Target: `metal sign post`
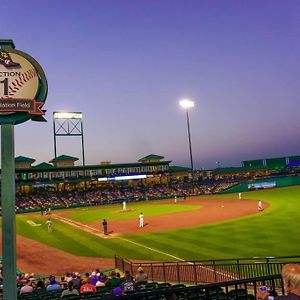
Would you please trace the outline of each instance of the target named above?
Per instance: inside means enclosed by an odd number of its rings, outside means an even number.
[[[22,123],[28,120],[39,121],[46,121],[43,117],[45,111],[41,109],[44,104],[47,94],[48,87],[45,75],[40,65],[29,55],[21,51],[16,50],[12,40],[0,40],[0,114],[1,136],[1,194],[2,216],[2,245],[3,287],[3,298],[6,300],[17,300],[16,277],[16,233],[15,210],[15,172],[14,125]]]

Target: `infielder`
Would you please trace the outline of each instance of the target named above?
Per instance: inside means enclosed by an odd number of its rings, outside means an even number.
[[[125,199],[123,202],[123,211],[127,210],[126,203]]]
[[[48,227],[48,232],[52,232],[53,230],[52,226],[52,222],[50,218],[46,221],[47,229]]]
[[[142,212],[141,212],[139,216],[139,225],[140,229],[142,227],[144,227],[144,216]]]
[[[258,203],[258,211],[262,211],[263,209],[263,205],[261,200],[259,200]]]
[[[238,195],[240,201],[242,198],[242,193],[240,191]]]

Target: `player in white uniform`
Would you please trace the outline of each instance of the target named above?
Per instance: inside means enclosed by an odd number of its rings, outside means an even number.
[[[240,191],[238,195],[240,201],[242,198],[242,193]]]
[[[144,216],[142,212],[141,212],[139,216],[139,226],[140,228],[144,226]]]
[[[51,222],[50,218],[46,221],[47,229],[48,227],[48,232],[52,232],[53,231],[52,224],[52,220]]]
[[[123,204],[123,210],[125,211],[127,209],[126,205],[126,201],[124,199]]]
[[[258,211],[262,211],[263,209],[263,205],[261,200],[259,200],[258,203]]]
[[[174,203],[177,203],[177,196],[175,194],[174,199]]]

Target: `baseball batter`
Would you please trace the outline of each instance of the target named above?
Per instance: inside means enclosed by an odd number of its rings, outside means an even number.
[[[144,216],[142,212],[141,212],[139,216],[139,225],[140,229],[142,227],[144,227]]]

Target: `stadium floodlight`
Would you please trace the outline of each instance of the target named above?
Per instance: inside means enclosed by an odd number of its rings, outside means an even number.
[[[56,119],[82,119],[82,113],[80,112],[54,112],[53,114],[53,118]]]
[[[194,102],[188,99],[182,99],[179,103],[182,108],[187,109],[194,107]]]
[[[179,103],[180,106],[186,110],[187,124],[188,138],[189,146],[189,150],[191,166],[191,173],[193,179],[193,168],[194,170],[193,163],[192,149],[191,142],[190,126],[189,117],[189,109],[194,107],[194,102],[189,99],[182,99]]]

